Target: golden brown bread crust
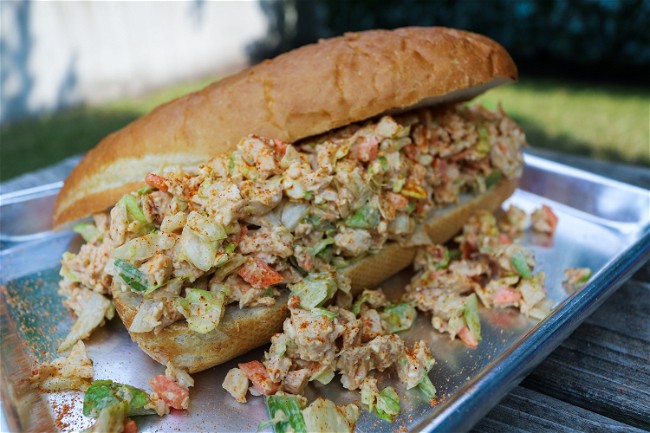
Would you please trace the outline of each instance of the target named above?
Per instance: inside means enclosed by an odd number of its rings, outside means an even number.
[[[510,56],[497,42],[476,34],[438,27],[420,28],[411,27],[389,31],[379,30],[348,34],[297,49],[217,82],[198,92],[184,96],[162,106],[107,137],[88,153],[67,179],[54,207],[54,226],[60,225],[103,210],[116,202],[122,194],[141,185],[147,172],[158,171],[165,165],[195,165],[217,154],[233,149],[242,137],[252,134],[291,142],[381,114],[417,105],[470,99],[490,87],[517,79],[517,69]]]
[[[199,334],[189,330],[185,321],[176,322],[165,328],[159,333],[130,333],[132,339],[148,354],[157,361],[164,364],[171,361],[176,366],[188,369],[191,373],[200,371],[227,361],[269,342],[274,333],[281,331],[283,322],[288,313],[286,292],[272,307],[261,307],[246,309],[240,309],[235,306],[228,307],[222,320],[217,329],[206,334]],[[434,243],[444,243],[460,230],[462,226],[472,213],[480,209],[494,211],[515,190],[517,181],[513,180],[504,180],[494,188],[457,206],[451,206],[434,213],[426,225],[427,232]],[[367,257],[344,269],[343,273],[351,278],[353,291],[357,292],[365,288],[375,287],[387,278],[405,268],[413,261],[416,249],[401,247],[394,243],[386,245],[378,254]],[[136,313],[136,308],[142,298],[138,295],[130,292],[115,291],[113,304],[128,330]]]

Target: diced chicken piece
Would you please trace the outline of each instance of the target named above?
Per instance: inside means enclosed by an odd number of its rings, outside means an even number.
[[[350,257],[355,257],[368,252],[369,249],[372,243],[372,236],[367,230],[361,229],[353,229],[345,227],[341,227],[340,231],[335,235],[334,239],[336,247],[339,249],[342,255]]]
[[[167,377],[179,384],[181,387],[185,388],[194,387],[194,381],[187,371],[181,368],[176,367],[169,361],[166,366],[165,375]]]
[[[155,328],[161,324],[160,318],[163,316],[164,303],[160,300],[152,299],[144,299],[137,309],[137,313],[133,319],[129,328],[129,332],[140,333],[151,332]]]
[[[146,275],[151,285],[160,286],[169,280],[172,274],[173,268],[172,259],[168,255],[160,254],[155,254],[153,257],[145,262],[140,266],[140,270]]]
[[[264,253],[278,256],[284,258],[290,257],[293,253],[293,247],[294,237],[287,229],[281,226],[275,226],[273,227],[262,227],[257,230],[251,230],[243,236],[239,244],[239,250],[244,254]]]
[[[246,403],[246,396],[249,385],[248,377],[238,368],[234,368],[229,370],[223,382],[222,387],[237,401],[241,403]]]
[[[50,363],[44,363],[37,366],[31,379],[41,390],[49,392],[72,390],[80,390],[84,391],[90,386],[94,373],[93,364],[87,353],[84,343],[79,340],[72,348],[69,354],[65,357],[58,358]]]
[[[301,359],[309,361],[320,361],[333,358],[337,348],[335,342],[338,337],[342,334],[345,328],[327,317],[297,308],[290,308],[291,312],[291,317],[284,322],[284,330],[288,338],[296,343],[297,347],[297,353]]]
[[[370,348],[372,361],[375,368],[380,371],[383,371],[395,363],[400,355],[404,352],[404,342],[399,336],[392,334],[394,335],[384,335],[377,337],[368,343],[368,347]]]
[[[373,309],[368,309],[360,312],[360,318],[362,325],[362,342],[367,342],[383,334],[383,330],[382,326],[381,319],[377,310]]]
[[[303,369],[290,371],[286,376],[283,382],[284,389],[288,392],[295,394],[300,394],[306,385],[311,374],[309,369]]]

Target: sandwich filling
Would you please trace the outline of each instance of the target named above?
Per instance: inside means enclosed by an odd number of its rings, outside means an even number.
[[[315,310],[334,303],[341,308],[351,308],[350,280],[336,271],[381,249],[387,241],[409,246],[431,244],[421,225],[434,210],[459,202],[462,194],[482,194],[502,179],[519,178],[522,168],[521,147],[526,143],[522,130],[502,112],[492,112],[480,106],[459,105],[444,109],[421,109],[394,116],[385,116],[343,128],[293,144],[251,136],[242,140],[232,152],[218,156],[191,172],[175,167],[147,176],[148,187],[124,196],[109,212],[94,215],[94,222],[76,226],[86,241],[77,254],[65,253],[62,263],[60,291],[66,298],[65,302],[80,318],[60,350],[68,349],[114,313],[107,296],[113,291],[133,291],[142,297],[129,331],[135,333],[158,332],[175,321],[186,320],[190,330],[203,334],[217,328],[227,305],[236,304],[241,308],[274,305],[283,287],[288,287],[294,296],[291,308]]]

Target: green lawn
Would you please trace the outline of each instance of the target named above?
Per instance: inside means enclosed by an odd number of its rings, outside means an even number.
[[[524,79],[520,83],[497,88],[480,97],[480,101],[491,107],[501,101],[505,110],[522,125],[532,146],[602,159],[650,166],[650,90],[641,88],[588,85],[571,82],[536,79]],[[5,180],[20,174],[43,167],[89,149],[103,137],[158,105],[177,96],[202,87],[209,82],[204,80],[180,85],[142,97],[116,101],[96,107],[81,107],[0,128],[0,180]]]

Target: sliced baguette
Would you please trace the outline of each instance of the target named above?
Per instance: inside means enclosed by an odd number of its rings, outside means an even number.
[[[58,226],[101,211],[111,206],[124,194],[140,187],[147,172],[159,172],[167,165],[193,166],[234,148],[242,137],[252,134],[292,142],[385,113],[393,113],[417,106],[468,100],[490,88],[517,79],[517,68],[504,48],[491,39],[469,32],[437,27],[421,28],[410,27],[391,31],[379,30],[348,34],[302,47],[217,82],[198,92],[184,96],[160,107],[107,137],[88,153],[67,179],[55,203],[53,215],[54,225]]]
[[[288,294],[284,293],[274,306],[242,309],[235,306],[229,306],[218,328],[206,334],[200,334],[189,330],[186,321],[180,321],[162,329],[161,333],[130,333],[132,339],[148,354],[157,361],[164,364],[171,361],[174,365],[187,369],[191,372],[197,372],[225,362],[269,342],[273,334],[280,331],[284,320],[288,314],[287,304]],[[444,243],[457,233],[471,214],[479,209],[494,210],[513,193],[516,187],[516,181],[506,179],[483,194],[463,200],[460,204],[446,207],[437,211],[428,219],[425,228],[433,243]],[[366,257],[341,271],[352,279],[353,292],[377,286],[388,277],[404,269],[414,260],[415,248],[402,247],[395,243],[388,243],[378,254]],[[140,295],[130,292],[114,291],[114,304],[119,315],[128,329],[132,322],[141,299]]]

